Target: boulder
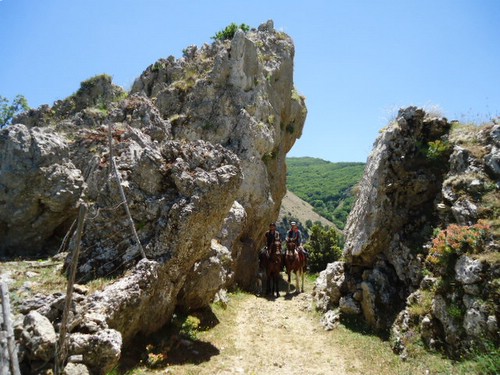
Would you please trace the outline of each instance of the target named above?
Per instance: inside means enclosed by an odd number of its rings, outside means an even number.
[[[453,318],[449,313],[449,306],[444,298],[440,295],[436,295],[433,301],[432,310],[433,316],[437,318],[440,322],[443,328],[444,332],[444,338],[447,343],[452,347],[457,345],[461,335],[461,328],[458,320]]]
[[[480,282],[482,279],[482,274],[483,266],[480,260],[475,260],[463,254],[457,261],[455,265],[455,278],[462,284],[472,284]]]
[[[57,337],[54,328],[48,319],[36,311],[32,311],[24,317],[23,326],[23,330],[21,334],[21,342],[25,349],[27,350],[29,359],[32,360],[51,361],[54,357]]]
[[[105,329],[92,334],[76,333],[70,335],[69,344],[68,343],[70,355],[83,355],[83,364],[94,374],[106,374],[116,366],[120,357],[122,342],[121,336],[118,331],[110,329]]]
[[[345,296],[340,298],[339,303],[339,309],[341,313],[349,315],[356,315],[361,313],[361,311],[360,304],[353,298],[349,296]]]
[[[334,306],[338,305],[340,299],[342,295],[343,284],[345,280],[344,271],[344,266],[343,262],[334,262],[327,265],[327,268],[323,271],[321,271],[319,276],[315,283],[313,293],[315,302],[318,309],[326,312],[327,311]]]
[[[334,310],[329,310],[321,317],[320,322],[326,331],[332,330],[337,327],[340,323],[340,315],[338,311]]]
[[[227,248],[216,241],[212,240],[211,248],[212,256],[199,262],[195,263],[178,298],[178,304],[188,310],[197,309],[206,306],[211,302],[218,291],[223,288],[231,277],[231,254]]]
[[[65,367],[63,371],[63,375],[90,375],[90,373],[88,369],[84,364],[78,363],[73,363],[69,362]]]

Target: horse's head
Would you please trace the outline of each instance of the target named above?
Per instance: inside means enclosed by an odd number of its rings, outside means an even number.
[[[281,253],[281,245],[280,241],[274,241],[271,246],[270,253],[272,254]]]
[[[288,251],[293,253],[295,251],[296,247],[296,246],[295,242],[291,241],[287,241],[287,249]]]

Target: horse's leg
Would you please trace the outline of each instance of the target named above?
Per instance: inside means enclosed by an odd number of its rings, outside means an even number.
[[[276,273],[274,278],[275,282],[276,296],[277,297],[281,296],[279,294],[279,273]]]
[[[271,281],[270,294],[272,296],[274,296],[275,284],[275,279],[273,271],[270,275],[270,283]]]
[[[301,291],[304,292],[304,280],[305,272],[303,267],[301,270],[302,285],[301,283],[302,287],[301,285]]]
[[[290,290],[291,278],[291,271],[289,271],[287,272],[288,278],[288,285],[287,294],[290,294]]]
[[[296,287],[296,293],[299,293],[300,292],[299,275],[299,270],[297,270],[295,271]]]

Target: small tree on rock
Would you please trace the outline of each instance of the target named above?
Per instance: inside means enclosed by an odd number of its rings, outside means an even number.
[[[237,30],[240,29],[245,32],[249,31],[251,27],[245,24],[244,23],[238,26],[236,23],[232,23],[225,28],[225,29],[218,32],[211,38],[214,40],[222,40],[220,41],[231,39],[233,38]]]
[[[0,95],[0,128],[4,127],[11,124],[14,117],[22,112],[26,111],[30,109],[27,99],[22,95],[18,95],[14,98],[10,105],[8,99]]]

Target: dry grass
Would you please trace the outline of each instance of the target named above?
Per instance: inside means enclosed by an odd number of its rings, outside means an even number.
[[[313,211],[313,207],[308,203],[299,198],[298,196],[288,190],[282,201],[278,221],[281,221],[283,217],[290,216],[297,219],[304,224],[308,219],[314,222],[319,221],[324,226],[335,227],[335,224]]]
[[[434,294],[432,291],[426,290],[421,290],[420,295],[417,302],[413,304],[411,304],[408,308],[409,313],[414,316],[423,316],[431,312],[432,308],[432,305]]]

